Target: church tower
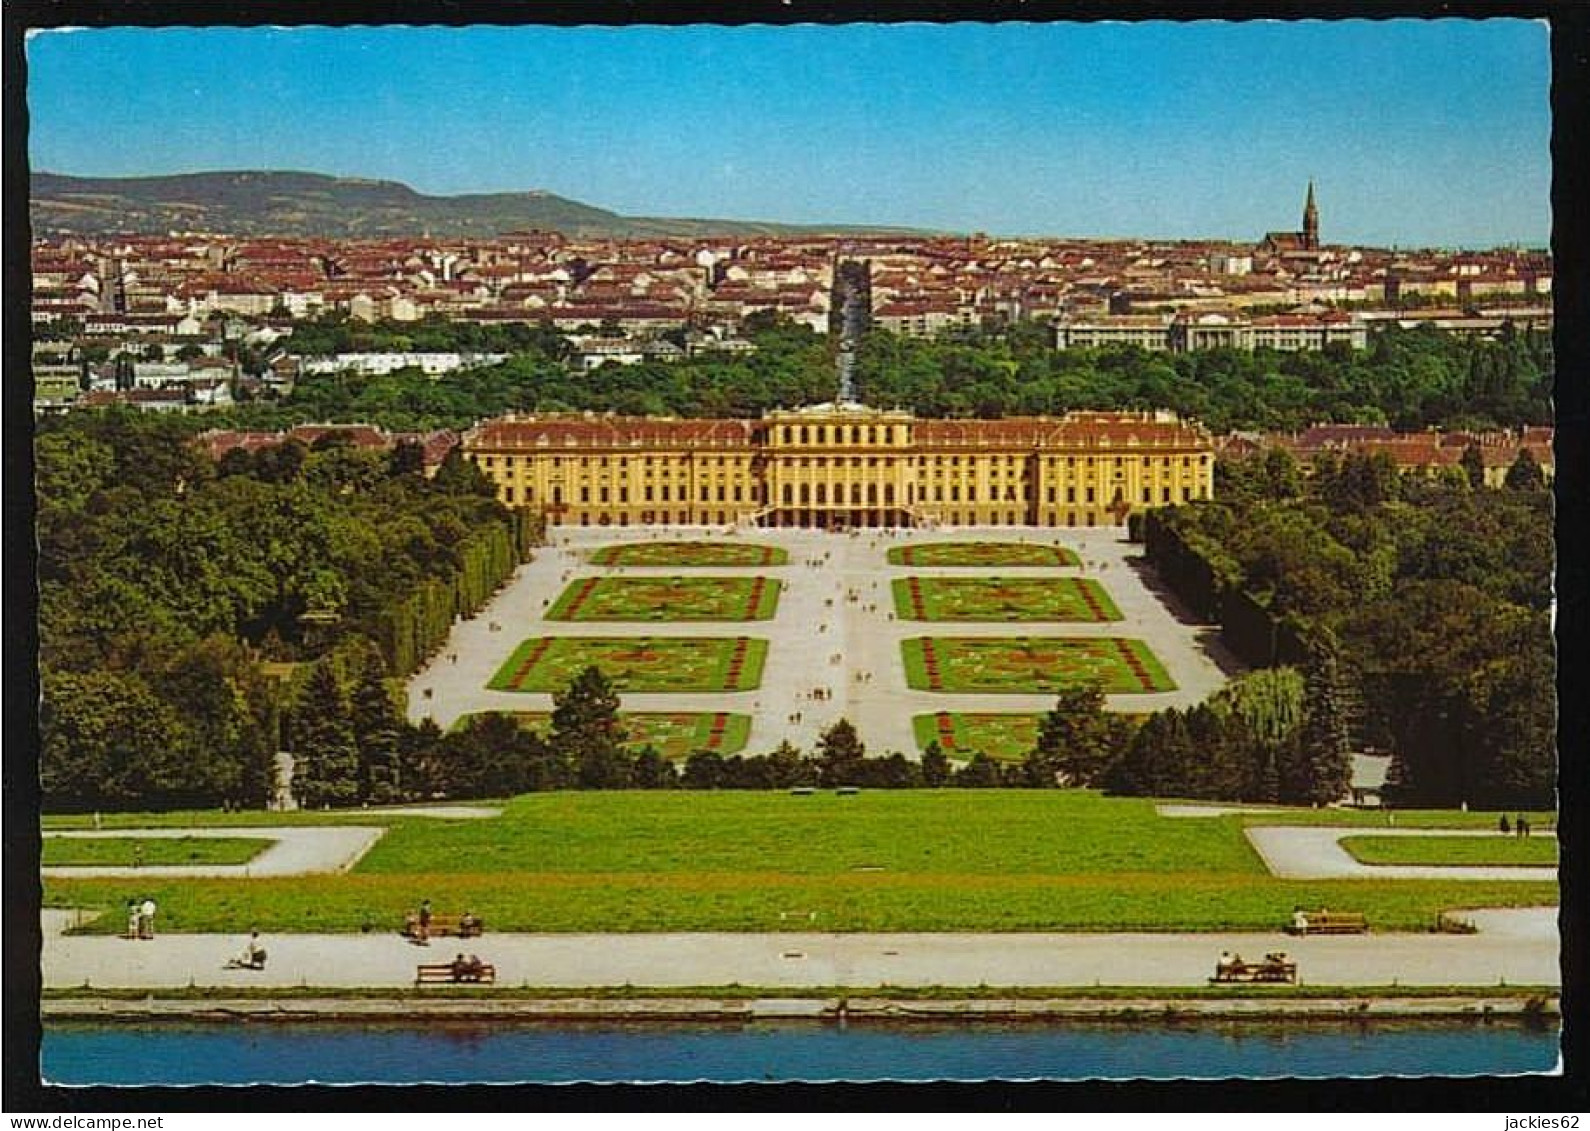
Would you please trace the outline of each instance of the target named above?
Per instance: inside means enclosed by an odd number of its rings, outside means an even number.
[[[1319,250],[1319,221],[1314,192],[1314,186],[1311,178],[1308,186],[1302,224],[1302,240],[1301,245],[1304,250]]]

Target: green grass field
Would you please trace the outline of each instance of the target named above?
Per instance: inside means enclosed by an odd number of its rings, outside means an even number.
[[[787,564],[788,552],[782,548],[763,545],[708,541],[661,541],[610,545],[595,550],[590,557],[591,564],[615,566],[677,566],[681,567],[718,566],[778,566]]]
[[[1176,688],[1158,659],[1141,640],[1111,637],[917,637],[901,641],[908,686],[916,690],[982,693],[1045,693],[1087,682],[1096,683],[1110,694],[1161,692]]]
[[[680,577],[636,578],[630,577],[578,578],[571,582],[545,616],[550,621],[736,621],[769,619],[775,614],[782,582],[759,577]]]
[[[1015,542],[978,541],[974,542],[941,542],[889,548],[887,560],[890,565],[913,566],[1050,567],[1077,566],[1081,561],[1073,551],[1060,546]]]
[[[937,741],[945,754],[952,759],[968,760],[979,751],[998,761],[1021,762],[1036,745],[1040,715],[1027,713],[938,712],[913,716],[913,730],[919,749],[925,749],[929,742]]]
[[[650,746],[665,758],[679,760],[701,750],[709,750],[726,756],[741,752],[747,744],[751,720],[750,715],[724,712],[620,712],[620,718],[629,737],[624,744],[628,749],[637,750]],[[551,729],[551,712],[509,712],[523,728],[544,734]],[[452,729],[459,729],[472,715],[460,717]]]
[[[238,865],[247,863],[275,842],[266,839],[238,837],[107,837],[83,838],[45,835],[41,844],[41,862],[43,866],[96,866],[125,867],[135,864],[140,865]]]
[[[603,792],[538,794],[511,799],[498,819],[453,822],[401,817],[349,874],[242,880],[140,878],[137,890],[160,903],[163,930],[234,932],[251,923],[266,932],[358,931],[364,923],[397,930],[403,911],[428,896],[443,914],[468,908],[485,917],[489,930],[548,931],[835,930],[1276,930],[1298,904],[1362,911],[1376,930],[1428,930],[1441,910],[1554,904],[1555,883],[1376,880],[1286,881],[1269,877],[1233,816],[1195,820],[1159,818],[1148,800],[1107,798],[1081,791],[920,790],[863,792],[858,795],[721,792]],[[46,879],[45,905],[118,911],[129,896],[126,880]],[[121,925],[111,913],[86,928],[113,934]],[[357,814],[365,824],[380,817],[374,809]]]
[[[586,666],[598,666],[620,692],[702,692],[750,690],[759,686],[767,648],[766,639],[739,637],[541,637],[524,640],[487,685],[494,690],[537,692],[561,692]]]
[[[1494,834],[1490,836],[1413,838],[1405,837],[1378,837],[1370,835],[1344,837],[1339,843],[1356,859],[1365,864],[1401,865],[1536,866],[1550,867],[1558,864],[1558,845],[1554,837],[1541,836],[1524,839]]]
[[[1095,580],[1077,578],[929,577],[894,578],[891,585],[897,616],[906,620],[981,622],[1066,621],[1093,623],[1121,620],[1122,616],[1104,588]]]

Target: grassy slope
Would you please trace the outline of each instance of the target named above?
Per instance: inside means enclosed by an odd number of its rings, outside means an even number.
[[[160,901],[167,930],[229,931],[251,922],[268,931],[354,931],[366,922],[395,931],[404,910],[429,895],[443,912],[472,908],[496,930],[589,931],[778,930],[1275,930],[1298,903],[1363,911],[1375,929],[1426,929],[1441,909],[1552,904],[1555,884],[1356,880],[1282,881],[1268,877],[1241,832],[1242,818],[1159,819],[1148,800],[1108,799],[1077,791],[985,791],[866,791],[855,797],[769,793],[563,793],[517,797],[500,820],[459,822],[401,820],[348,875],[254,880],[140,880],[138,890]],[[45,885],[48,905],[117,908],[129,897],[126,881],[52,880]],[[113,932],[115,915],[96,927]]]
[[[86,838],[47,836],[42,841],[42,866],[127,866],[134,860],[136,850],[142,850],[138,857],[142,865],[235,865],[247,863],[275,842],[266,839],[237,837],[219,838],[136,838],[126,837]]]
[[[1468,838],[1439,837],[1425,838],[1379,837],[1364,835],[1343,838],[1340,844],[1356,859],[1367,864],[1410,865],[1528,866],[1554,866],[1558,861],[1557,842],[1547,837],[1524,839],[1497,835]]]

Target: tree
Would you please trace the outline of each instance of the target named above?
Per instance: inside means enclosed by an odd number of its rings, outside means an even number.
[[[575,766],[577,778],[582,788],[597,789],[623,788],[629,780],[629,760],[622,749],[625,733],[619,717],[620,701],[610,682],[597,666],[588,666],[574,679],[566,690],[555,695],[550,739],[552,746]]]
[[[1465,447],[1460,460],[1460,466],[1465,474],[1471,488],[1476,491],[1483,489],[1485,485],[1485,465],[1482,451],[1477,444],[1471,443]]]
[[[820,776],[820,784],[827,787],[859,784],[860,764],[865,756],[865,748],[854,727],[847,719],[841,718],[821,733],[818,740],[816,753]]]
[[[819,779],[818,771],[812,760],[804,756],[803,752],[785,739],[767,756],[771,785],[775,788],[786,788],[815,785]]]
[[[1510,491],[1522,492],[1543,490],[1545,486],[1544,474],[1535,458],[1528,448],[1520,447],[1517,457],[1509,468],[1504,481],[1505,487]]]
[[[630,770],[630,786],[639,789],[669,789],[678,785],[678,773],[673,763],[662,757],[652,746],[647,745],[634,756]]]
[[[975,753],[969,762],[954,773],[954,784],[959,787],[968,788],[995,788],[1003,784],[999,763],[980,751]]]
[[[1036,746],[1024,762],[1027,784],[1035,786],[1087,786],[1095,782],[1118,752],[1111,744],[1112,734],[1105,708],[1105,695],[1101,686],[1093,683],[1063,688],[1057,695],[1055,706],[1040,722]]]
[[[697,751],[687,758],[681,784],[687,789],[698,790],[716,790],[724,785],[725,768],[723,756],[713,751]]]
[[[1316,643],[1305,674],[1304,715],[1300,740],[1305,778],[1301,800],[1317,805],[1328,804],[1342,800],[1350,791],[1352,771],[1349,719],[1349,692],[1339,661],[1339,648],[1334,639],[1325,634]]]
[[[302,807],[313,808],[354,804],[359,798],[360,759],[348,701],[329,661],[323,659],[313,664],[294,713],[293,780],[292,793]]]
[[[389,803],[403,798],[400,750],[404,721],[387,683],[388,669],[384,658],[373,644],[367,642],[359,650],[358,668],[350,706],[350,716],[358,749],[360,792],[361,800],[377,804]]]
[[[952,774],[951,765],[941,746],[937,740],[931,740],[923,751],[920,765],[920,769],[923,786],[933,788],[943,787],[950,781]]]

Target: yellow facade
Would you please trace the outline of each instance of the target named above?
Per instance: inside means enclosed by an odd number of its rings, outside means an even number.
[[[463,453],[494,481],[504,504],[540,510],[552,525],[607,526],[752,523],[779,527],[990,526],[1090,527],[1124,523],[1131,512],[1211,497],[1214,448],[1207,431],[1165,413],[1073,413],[1064,417],[979,421],[920,420],[907,412],[852,405],[822,405],[769,413],[758,421],[700,421],[641,418],[509,417],[485,423],[464,436]]]

